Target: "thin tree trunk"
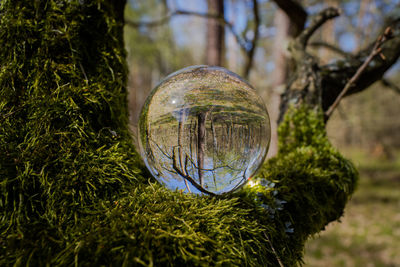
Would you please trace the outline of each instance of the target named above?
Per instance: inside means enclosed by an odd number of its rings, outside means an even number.
[[[199,183],[201,187],[203,187],[204,181],[203,182],[203,178],[204,170],[203,172],[204,166],[205,142],[207,140],[205,139],[206,131],[205,123],[206,119],[206,114],[205,112],[201,112],[197,117],[198,117],[198,138],[197,143],[198,147],[197,154],[197,162]]]
[[[179,161],[180,167],[183,173],[187,176],[189,175],[187,172],[186,167],[184,163],[183,154],[183,147],[182,142],[184,130],[184,122],[186,118],[184,109],[183,108],[180,112],[180,119],[178,125],[178,147]],[[191,192],[187,179],[184,178],[185,185],[189,193]]]
[[[270,98],[269,108],[269,112],[271,123],[271,141],[269,150],[268,157],[272,157],[276,155],[278,151],[277,120],[278,122],[281,93],[286,82],[288,75],[287,58],[286,53],[287,43],[290,36],[289,32],[291,25],[290,20],[286,14],[286,13],[279,9],[274,19],[274,23],[277,28],[277,34],[274,41],[274,60],[275,68],[272,75],[274,78],[272,88],[273,86],[272,92]]]
[[[224,39],[225,35],[224,25],[216,19],[207,19],[207,34],[206,57],[206,61],[208,65],[213,65],[222,66],[223,64],[224,43]],[[216,15],[222,19],[224,18],[224,0],[208,0],[208,13]]]
[[[289,41],[300,34],[304,27],[307,16],[306,12],[300,4],[301,1],[285,0],[273,0],[279,7],[279,8],[274,19],[274,23],[277,29],[277,34],[274,41],[274,60],[275,68],[273,74],[274,79],[272,85],[273,89],[270,98],[269,111],[271,126],[271,140],[268,157],[272,157],[276,155],[278,151],[278,143],[277,128],[280,111],[281,95],[283,93],[285,85],[288,79],[288,73],[294,70],[289,70],[287,51]],[[294,63],[289,65],[294,66]]]

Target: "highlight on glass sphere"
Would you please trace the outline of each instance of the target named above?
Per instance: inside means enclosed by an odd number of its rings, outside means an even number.
[[[265,105],[254,89],[245,81],[235,74],[221,67],[201,66],[192,66],[178,71],[165,78],[149,95],[141,111],[139,122],[139,143],[141,155],[147,167],[155,178],[171,190],[182,190],[189,193],[216,195],[234,191],[243,185],[252,177],[262,164],[268,151],[270,139],[270,121]]]

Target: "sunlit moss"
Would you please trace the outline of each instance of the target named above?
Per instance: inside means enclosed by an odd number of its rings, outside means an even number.
[[[280,260],[284,266],[295,265],[301,258],[305,240],[312,234],[318,232],[330,221],[340,217],[346,202],[353,190],[357,174],[352,165],[331,147],[326,137],[322,116],[317,112],[305,107],[290,111],[280,127],[280,154],[264,165],[258,177],[237,193],[219,197],[196,196],[169,191],[154,182],[145,171],[133,146],[127,126],[126,85],[126,64],[121,32],[122,28],[115,20],[111,1],[65,1],[57,0],[41,1],[1,0],[0,17],[0,213],[0,265],[90,265],[188,265],[224,265],[276,266]]]

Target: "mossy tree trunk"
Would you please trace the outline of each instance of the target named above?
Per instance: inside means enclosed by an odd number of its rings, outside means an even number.
[[[25,246],[42,247],[35,242],[49,242],[47,248],[36,252],[44,256],[42,260],[46,261],[52,254],[60,239],[67,238],[63,233],[69,221],[78,223],[81,215],[91,211],[87,208],[102,199],[113,199],[133,183],[140,179],[140,164],[131,141],[127,126],[126,82],[127,78],[124,44],[122,38],[124,1],[1,1],[0,8],[0,68],[0,168],[1,190],[0,199],[1,221],[1,266],[9,257],[18,260],[17,247],[22,250]],[[43,241],[39,236],[47,236]]]
[[[346,202],[353,191],[357,175],[352,165],[333,149],[326,137],[323,114],[317,109],[304,105],[289,109],[280,128],[280,151],[277,157],[267,162],[253,182],[234,194],[217,197],[197,196],[169,191],[153,181],[145,171],[134,149],[127,125],[126,84],[127,75],[122,35],[124,1],[99,0],[95,1],[61,0],[36,1],[4,0],[0,5],[0,151],[0,265],[24,264],[39,265],[188,265],[213,265],[288,266],[297,264],[301,259],[304,243],[310,235],[320,231],[327,223],[340,217]]]

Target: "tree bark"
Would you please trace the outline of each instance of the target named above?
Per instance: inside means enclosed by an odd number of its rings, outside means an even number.
[[[273,79],[272,90],[270,99],[269,112],[271,124],[271,141],[268,153],[268,157],[272,157],[276,155],[278,151],[278,138],[277,133],[280,104],[284,85],[286,84],[289,76],[289,73],[294,71],[293,67],[289,69],[288,65],[294,65],[288,63],[291,59],[288,55],[288,45],[289,41],[299,35],[303,29],[307,16],[307,14],[300,4],[295,1],[275,1],[279,7],[274,20],[275,27],[277,28],[277,33],[274,40],[274,63],[275,67],[272,75]]]
[[[186,177],[189,175],[186,168],[183,155],[184,149],[184,143],[183,145],[184,139],[184,133],[186,117],[185,111],[183,108],[180,112],[179,120],[178,125],[178,149],[179,165],[182,172]],[[191,192],[188,182],[185,178],[183,178],[187,189],[190,194]]]
[[[221,66],[223,65],[224,47],[224,43],[225,33],[224,24],[217,19],[209,18],[207,21],[207,33],[206,56],[206,61],[208,65],[212,65]],[[208,14],[214,15],[218,16],[222,21],[224,17],[224,0],[208,0]]]
[[[290,28],[289,27],[290,34],[288,35],[293,36],[298,36],[303,29],[307,18],[307,13],[304,9],[300,3],[300,1],[294,0],[274,0],[274,1],[282,11],[286,13],[292,24]]]
[[[123,192],[132,179],[140,178],[140,171],[133,175],[132,170],[137,169],[139,160],[134,148],[127,124],[128,118],[126,86],[127,72],[122,31],[125,0],[113,1],[109,0],[91,1],[37,1],[7,0],[0,3],[0,66],[1,70],[0,81],[0,176],[2,187],[0,197],[1,218],[8,218],[11,229],[31,229],[31,222],[40,222],[43,228],[75,221],[86,204],[91,205],[100,199]],[[24,236],[25,240],[35,242],[41,238],[39,231],[27,231]],[[49,230],[54,239],[58,239],[54,230]]]
[[[203,179],[204,175],[204,157],[205,153],[206,131],[205,123],[206,119],[206,114],[207,113],[203,112],[199,114],[198,115],[198,126],[197,153],[197,161],[198,175],[199,183],[201,187],[204,187],[204,183]]]
[[[271,140],[270,147],[268,153],[268,157],[272,157],[276,155],[278,151],[278,142],[277,129],[278,125],[277,123],[279,115],[279,110],[281,95],[282,88],[287,80],[289,70],[287,64],[288,59],[287,56],[287,43],[289,42],[289,38],[294,36],[290,36],[290,29],[293,25],[285,12],[279,9],[275,16],[274,23],[277,29],[277,33],[274,40],[274,49],[273,47],[274,55],[274,63],[275,67],[272,76],[273,77],[272,90],[269,103],[269,112],[271,124]]]

